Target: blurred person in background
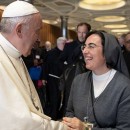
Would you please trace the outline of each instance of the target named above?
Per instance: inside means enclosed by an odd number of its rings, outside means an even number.
[[[61,102],[61,91],[59,89],[59,81],[60,77],[63,72],[64,67],[64,63],[59,60],[59,58],[64,48],[65,42],[66,44],[67,39],[63,37],[59,37],[56,42],[56,47],[53,49],[49,51],[48,51],[44,66],[43,75],[43,84],[46,85],[46,92],[47,102],[46,100],[47,104],[45,110],[46,114],[50,116],[53,120],[55,120],[59,119],[59,110]]]
[[[118,40],[120,44],[122,51],[126,48],[124,48],[125,40],[125,35],[127,34],[122,34],[122,35],[118,37]]]
[[[46,51],[48,51],[52,49],[52,43],[50,41],[46,41],[45,43],[45,47]]]
[[[43,65],[46,59],[47,54],[52,48],[52,43],[50,41],[46,41],[44,45],[41,47],[40,46],[41,50],[41,59],[43,59]]]
[[[125,39],[124,37],[125,40],[124,45],[124,49],[123,53],[126,64],[130,75],[130,33],[129,31],[126,35],[125,33]]]
[[[86,37],[87,33],[91,30],[91,25],[87,23],[79,23],[77,26],[76,30],[77,36],[77,38],[71,42],[65,45],[64,49],[61,56],[60,55],[60,59],[68,64],[75,63],[76,61],[77,60],[81,58],[81,54],[82,54],[80,49],[78,48],[80,48],[82,44],[84,44]]]

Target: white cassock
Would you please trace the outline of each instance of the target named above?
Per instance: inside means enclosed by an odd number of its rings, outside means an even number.
[[[56,121],[52,121],[51,118],[43,114],[41,104],[34,86],[26,68],[22,60],[20,53],[0,34],[0,130],[66,130],[67,128],[63,123]]]

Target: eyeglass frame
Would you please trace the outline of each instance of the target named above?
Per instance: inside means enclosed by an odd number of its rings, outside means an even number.
[[[91,50],[96,48],[99,47],[103,47],[99,45],[97,45],[94,43],[88,43],[90,44],[85,45],[87,44],[83,44],[81,47],[82,52],[86,47]]]

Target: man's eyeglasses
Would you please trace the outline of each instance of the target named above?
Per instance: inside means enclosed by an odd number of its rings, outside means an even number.
[[[81,48],[82,52],[85,48],[91,49],[91,50],[96,48],[99,47],[103,47],[98,45],[97,45],[94,43],[88,43],[90,44],[85,45],[87,44],[82,45]]]

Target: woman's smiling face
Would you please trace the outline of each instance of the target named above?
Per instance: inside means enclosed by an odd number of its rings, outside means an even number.
[[[102,69],[102,67],[106,67],[106,62],[105,58],[103,54],[103,50],[102,41],[100,36],[96,34],[91,34],[93,35],[90,35],[87,39],[85,43],[85,46],[82,52],[83,52],[84,57],[86,64],[86,68],[93,71],[98,71]]]

